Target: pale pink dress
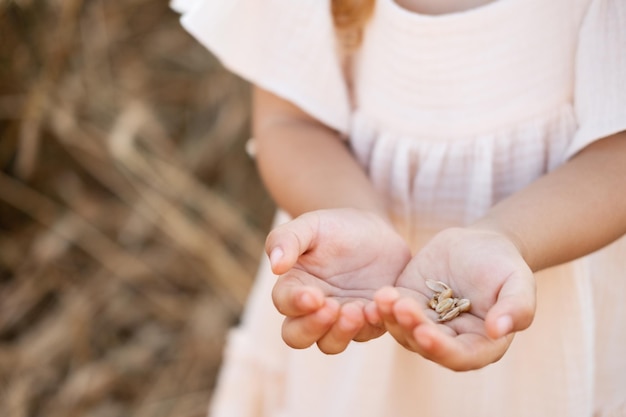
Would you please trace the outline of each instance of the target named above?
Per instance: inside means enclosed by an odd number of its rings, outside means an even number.
[[[351,88],[347,85],[331,19],[329,0],[179,0],[172,5],[184,13],[182,24],[233,71],[291,101],[350,140],[355,155],[387,201],[395,223],[414,249],[443,227],[465,224],[482,215],[491,205],[559,165],[593,141],[626,129],[626,0],[500,0],[469,11],[437,16],[420,15],[403,9],[392,0],[378,0],[361,49],[352,57]],[[273,308],[269,293],[275,280],[264,261],[241,323],[230,335],[217,389],[211,407],[211,417],[517,417],[565,417],[626,416],[626,242],[620,241],[585,259],[538,273],[538,310],[531,329],[518,334],[504,359],[481,370],[456,374],[403,349],[387,335],[367,343],[353,344],[342,354],[327,357],[316,349],[291,350],[280,340],[281,317]]]

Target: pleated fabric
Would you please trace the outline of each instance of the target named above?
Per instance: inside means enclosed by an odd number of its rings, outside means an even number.
[[[499,0],[468,11],[431,17],[408,11],[391,0],[378,0],[360,49],[350,56],[351,72],[346,75],[332,23],[329,0],[177,0],[172,5],[183,13],[182,24],[232,71],[290,101],[347,138],[354,154],[387,204],[396,227],[416,251],[441,228],[466,225],[484,214],[492,205],[567,161],[594,141],[626,129],[626,0]],[[291,350],[280,340],[281,317],[272,306],[270,293],[275,279],[264,259],[240,325],[230,333],[220,378],[211,407],[210,417],[387,417],[441,416],[488,417],[601,417],[626,416],[626,306],[626,243],[623,239],[588,257],[537,273],[538,309],[532,328],[518,334],[503,360],[477,371],[454,373],[403,349],[387,335],[367,343],[351,345],[344,353],[328,357],[315,349]],[[286,214],[279,211],[276,224],[287,220]]]

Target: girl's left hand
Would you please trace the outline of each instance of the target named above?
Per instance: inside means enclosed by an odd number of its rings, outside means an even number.
[[[499,360],[504,354],[512,341],[514,332],[528,328],[534,316],[536,298],[534,276],[515,245],[503,235],[494,231],[468,228],[454,228],[445,230],[437,235],[412,259],[398,279],[395,288],[387,287],[380,290],[375,296],[379,317],[375,317],[373,323],[379,320],[396,340],[406,348],[448,368],[459,371],[477,369]],[[434,292],[425,285],[427,280],[442,281],[451,287],[456,297],[470,299],[471,310],[447,322],[437,322],[438,314],[426,304]]]

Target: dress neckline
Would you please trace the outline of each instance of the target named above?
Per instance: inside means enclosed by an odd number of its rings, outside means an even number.
[[[472,17],[482,17],[482,15],[490,15],[498,12],[503,8],[507,7],[509,3],[515,2],[517,0],[494,0],[488,3],[468,9],[452,12],[440,14],[430,14],[422,13],[410,10],[398,4],[396,0],[377,0],[380,2],[386,7],[390,9],[395,13],[402,15],[407,19],[411,19],[425,21],[439,21],[465,19]]]

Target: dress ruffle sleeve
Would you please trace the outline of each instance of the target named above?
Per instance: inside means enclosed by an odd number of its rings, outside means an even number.
[[[174,0],[170,6],[182,14],[181,22],[185,29],[216,56],[225,67],[247,80],[288,100],[324,124],[344,134],[348,132],[350,109],[348,91],[343,74],[331,15],[330,0]]]
[[[594,0],[590,5],[582,25],[576,60],[576,80],[574,102],[579,127],[567,156],[573,155],[594,141],[622,131],[626,130],[626,0]]]

